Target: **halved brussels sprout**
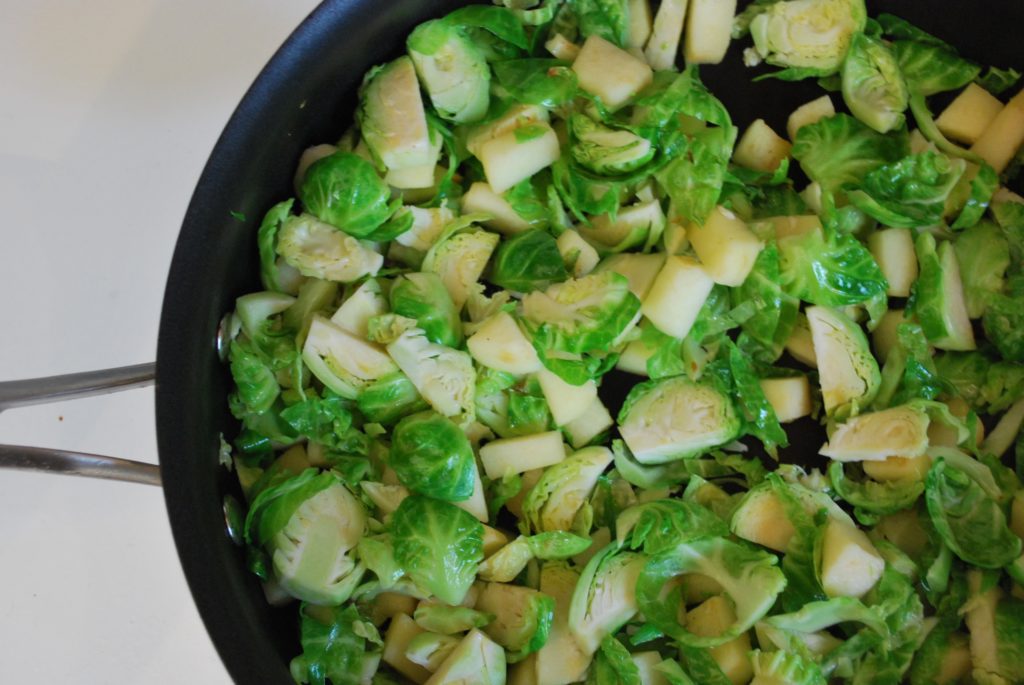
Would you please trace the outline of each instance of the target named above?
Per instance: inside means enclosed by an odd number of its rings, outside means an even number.
[[[847,56],[842,65],[842,91],[844,100],[852,113],[861,121],[880,133],[885,133],[901,127],[905,120],[904,112],[909,104],[909,93],[895,56],[882,41],[858,33],[853,38]]]
[[[655,157],[656,148],[647,140],[627,130],[613,129],[596,122],[583,114],[573,114],[570,119],[570,126],[575,139],[570,149],[573,157],[580,165],[598,174],[611,176],[628,173],[641,167]]]
[[[431,343],[421,329],[413,327],[404,331],[387,345],[388,353],[415,386],[421,395],[438,413],[448,417],[458,417],[459,423],[471,421],[475,413],[474,398],[476,375],[471,356],[467,353],[442,345]]]
[[[618,416],[620,433],[636,459],[643,464],[656,464],[696,456],[712,448],[733,441],[740,433],[742,422],[730,398],[708,384],[693,382],[684,375],[635,385],[627,397]]]
[[[285,220],[278,236],[277,251],[286,263],[297,269],[304,276],[345,283],[352,282],[368,275],[375,275],[383,265],[383,256],[374,250],[370,244],[362,242],[330,225],[322,222],[309,214],[289,217]]]
[[[416,320],[418,328],[422,329],[431,342],[455,348],[460,346],[463,339],[461,322],[458,310],[440,277],[433,273],[409,273],[397,277],[391,286],[390,299],[391,310],[396,314]]]
[[[525,500],[523,507],[525,519],[534,531],[567,531],[571,529],[574,519],[593,489],[599,477],[614,459],[611,451],[604,447],[589,447],[576,452],[562,461],[547,468],[539,481],[530,491]]]
[[[407,38],[407,47],[421,81],[439,115],[443,118],[458,123],[471,123],[481,120],[487,113],[489,102],[490,68],[483,54],[471,40],[456,26],[444,20],[433,20],[420,24]]]
[[[757,54],[770,64],[804,70],[808,76],[823,76],[835,73],[843,62],[854,34],[865,29],[867,15],[863,0],[788,0],[771,4],[751,21],[750,30]]]
[[[362,505],[345,487],[337,476],[330,472],[319,473],[314,469],[308,469],[299,474],[263,490],[252,503],[246,522],[246,536],[252,544],[265,548],[271,556],[275,577],[291,596],[316,604],[338,605],[348,599],[361,580],[365,567],[349,554],[365,533],[367,517]]]
[[[587,655],[592,655],[605,637],[612,635],[638,612],[636,590],[637,582],[647,560],[645,555],[621,550],[620,544],[612,543],[592,557],[583,571],[573,593],[569,614],[569,626],[579,645]]]
[[[426,411],[406,417],[397,424],[393,431],[388,463],[395,471],[400,481],[412,490],[442,500],[455,502],[469,499],[473,492],[476,475],[476,464],[473,449],[464,432],[450,420],[432,411]]]

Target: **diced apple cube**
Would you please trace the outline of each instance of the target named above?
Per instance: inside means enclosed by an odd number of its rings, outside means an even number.
[[[557,134],[547,123],[536,122],[513,130],[496,137],[482,144],[478,156],[484,169],[487,180],[494,192],[501,193],[560,159],[561,150]]]
[[[792,145],[773,131],[763,119],[757,119],[749,126],[740,139],[733,154],[733,159],[738,165],[762,172],[774,172],[785,158],[789,156]]]
[[[688,630],[701,637],[711,637],[719,635],[729,628],[737,619],[730,601],[721,595],[716,595],[686,613],[686,626]],[[721,645],[709,649],[710,654],[727,678],[736,685],[740,685],[749,682],[753,675],[752,665],[747,655],[751,648],[749,633],[744,633]]]
[[[484,182],[474,182],[462,198],[462,210],[463,214],[476,213],[485,213],[491,215],[491,218],[482,222],[486,226],[506,235],[514,235],[530,229],[530,224],[517,213],[502,195],[495,192],[490,185]]]
[[[386,621],[400,614],[411,616],[414,612],[418,602],[416,598],[406,595],[390,592],[382,592],[372,599],[368,617],[375,625],[380,626]]]
[[[732,287],[741,285],[751,271],[759,253],[763,248],[763,243],[749,229],[744,221],[723,207],[716,207],[703,225],[692,224],[687,231],[690,242],[708,275],[717,283]]]
[[[660,71],[668,69],[674,66],[687,14],[688,0],[662,0],[653,22],[653,29],[645,47],[644,54],[647,61],[653,69]]]
[[[549,431],[532,435],[494,440],[480,447],[479,455],[487,477],[493,480],[498,480],[509,474],[518,473],[544,468],[563,461],[566,455],[561,433],[557,431]]]
[[[829,518],[823,535],[821,569],[821,582],[824,592],[830,597],[838,597],[842,596],[859,598],[866,594],[877,582],[880,578],[886,564],[864,532],[851,524]]]
[[[782,502],[773,492],[766,490],[752,492],[746,497],[734,514],[731,524],[731,530],[738,537],[783,553],[788,550],[788,544],[796,532],[794,527],[787,516]]]
[[[910,509],[883,516],[875,528],[875,532],[881,535],[883,539],[894,545],[912,558],[919,558],[928,542],[928,534],[922,526],[919,519],[918,512],[914,509]]]
[[[936,119],[935,123],[941,132],[949,138],[965,143],[972,144],[978,140],[1003,108],[1003,103],[985,89],[971,82]]]
[[[733,21],[736,10],[736,0],[691,0],[686,23],[686,37],[683,50],[685,59],[688,64],[718,64],[723,60],[730,44]]]
[[[787,123],[787,131],[790,141],[795,141],[799,129],[804,126],[812,124],[824,118],[835,115],[835,108],[830,96],[826,94],[799,107],[790,114]]]
[[[556,425],[563,426],[573,421],[583,415],[597,397],[597,389],[596,384],[592,379],[579,386],[570,384],[557,375],[543,367],[535,374]]]
[[[680,256],[670,256],[656,278],[649,293],[642,303],[642,313],[662,332],[673,337],[682,338],[688,333],[711,291],[715,282],[698,262],[690,257]]]
[[[781,240],[787,238],[806,234],[813,231],[822,229],[822,225],[819,217],[813,213],[808,215],[798,215],[771,217],[763,220],[763,221],[772,223],[774,228],[776,240]]]
[[[628,8],[629,24],[627,38],[627,47],[643,49],[652,31],[652,21],[650,0],[628,0]]]
[[[517,375],[532,373],[542,369],[541,364],[532,343],[525,336],[513,317],[508,312],[500,311],[481,324],[480,328],[467,339],[467,347],[469,352],[477,362],[484,366],[500,371]]]
[[[897,327],[905,321],[903,309],[887,311],[881,318],[872,335],[872,342],[874,351],[879,360],[884,364],[888,357],[889,352],[897,345]]]
[[[435,172],[437,165],[434,161],[424,164],[402,169],[389,169],[385,176],[385,182],[393,188],[401,190],[412,190],[430,188],[435,185]]]
[[[406,656],[407,648],[412,639],[425,631],[421,628],[407,614],[396,614],[392,619],[384,638],[382,660],[404,676],[417,683],[424,683],[431,675],[430,671],[421,666],[410,661]]]
[[[970,149],[991,165],[998,174],[1004,171],[1024,142],[1024,92],[1021,92],[1009,101],[997,115]]]
[[[610,110],[619,109],[651,82],[653,78],[653,72],[647,64],[599,36],[593,35],[588,37],[572,66],[573,71],[577,74],[579,84],[582,89],[600,98],[604,106]]]
[[[560,253],[572,277],[579,278],[588,274],[598,265],[600,258],[596,249],[591,245],[575,230],[567,229],[557,239],[557,245]]]
[[[597,272],[612,271],[621,275],[629,281],[629,288],[633,294],[642,300],[648,295],[658,274],[664,265],[666,257],[663,253],[653,252],[648,254],[636,253],[622,253],[608,257],[597,266]]]
[[[485,558],[490,556],[509,543],[509,538],[505,533],[484,523],[483,528],[483,554]]]
[[[806,316],[800,314],[794,328],[785,344],[786,351],[796,360],[812,368],[817,368],[817,361],[812,336]]]
[[[881,461],[866,461],[862,462],[865,474],[874,480],[883,482],[912,480],[922,482],[931,466],[931,459],[926,455],[909,458],[897,456],[891,456]]]
[[[784,424],[811,414],[812,404],[810,386],[806,376],[801,375],[787,378],[779,378],[761,379],[760,384],[766,398],[773,408],[779,421]]]
[[[914,236],[909,228],[891,228],[874,232],[868,239],[868,246],[889,284],[887,295],[895,297],[909,297],[911,287],[918,277],[918,263],[914,245]]]
[[[636,340],[629,343],[620,354],[616,367],[618,370],[642,376],[648,376],[647,365],[647,361],[656,351],[648,346],[640,340]]]
[[[580,47],[568,39],[560,33],[556,33],[545,42],[545,49],[557,59],[565,61],[571,61],[575,60],[579,53]]]
[[[659,671],[654,668],[664,660],[658,651],[648,651],[631,654],[631,657],[638,670],[640,685],[670,685],[668,679]]]
[[[575,419],[569,422],[562,427],[574,449],[579,449],[587,445],[592,440],[614,424],[612,417],[600,399],[596,396],[585,412]]]
[[[472,155],[479,156],[483,144],[490,140],[530,124],[549,121],[550,116],[545,108],[535,105],[514,104],[494,120],[470,128],[467,134],[466,143],[467,148]]]

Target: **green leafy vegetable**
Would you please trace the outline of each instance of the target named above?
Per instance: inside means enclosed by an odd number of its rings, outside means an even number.
[[[299,197],[305,208],[320,220],[333,226],[356,238],[366,237],[385,222],[397,208],[390,203],[390,189],[378,175],[372,164],[352,153],[339,152],[319,160],[310,166],[299,189]]]
[[[416,584],[430,592],[446,604],[455,605],[460,603],[474,581],[477,565],[483,558],[482,545],[483,525],[469,514],[451,504],[420,495],[412,495],[404,500],[394,514],[390,526],[393,538],[396,559]]]

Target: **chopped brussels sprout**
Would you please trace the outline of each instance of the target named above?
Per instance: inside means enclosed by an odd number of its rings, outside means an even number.
[[[640,554],[624,551],[616,544],[612,544],[599,552],[588,562],[581,575],[572,596],[569,612],[569,628],[586,656],[594,654],[603,639],[616,632],[638,612],[636,592],[637,582],[646,562],[646,557]]]
[[[280,231],[277,247],[278,254],[290,265],[306,276],[344,283],[353,282],[363,277],[376,275],[383,264],[383,256],[374,250],[370,244],[362,242],[328,224],[323,223],[310,215],[304,214],[287,218]]]
[[[770,64],[789,68],[797,74],[809,76],[826,76],[836,72],[843,62],[854,35],[865,27],[867,16],[863,0],[786,0],[771,4],[750,23],[750,30],[758,56]]]
[[[371,238],[376,230],[384,224],[397,208],[390,202],[390,190],[377,173],[372,164],[352,153],[339,152],[315,162],[307,172],[299,191],[299,196],[306,210],[321,220],[356,238]]]
[[[849,419],[835,428],[826,444],[821,448],[820,453],[838,461],[884,460],[891,456],[911,458],[923,455],[928,446],[929,415],[920,406],[903,405],[884,410],[863,414]]]
[[[362,138],[373,153],[388,169],[405,169],[437,163],[439,150],[433,145],[414,65],[409,57],[403,56],[367,74],[360,97],[361,104],[358,114]]]
[[[456,26],[443,20],[432,20],[419,25],[407,38],[407,46],[418,75],[434,106],[440,116],[456,123],[469,123],[478,121],[485,116],[489,103],[490,70],[484,56],[470,38]]]
[[[878,132],[885,133],[900,128],[905,122],[904,114],[909,102],[909,93],[895,56],[882,41],[858,32],[853,38],[847,56],[842,65],[842,89],[844,101],[857,118]]]
[[[379,346],[352,335],[319,315],[314,315],[302,352],[302,358],[311,371],[324,385],[345,398],[355,399],[361,390],[373,382],[398,371],[398,367]]]
[[[426,681],[426,685],[461,685],[468,682],[478,683],[482,685],[506,685],[506,659],[504,650],[478,629],[473,629],[462,640],[439,667],[437,671]]]
[[[575,518],[603,472],[611,464],[613,457],[611,451],[604,447],[590,447],[578,451],[546,469],[540,479],[527,495],[523,507],[524,517],[531,529],[538,532],[571,530]]]
[[[388,463],[395,471],[400,481],[413,491],[443,500],[456,502],[468,499],[473,493],[476,468],[473,450],[464,432],[450,420],[432,411],[427,411],[405,417],[394,427]]]
[[[539,650],[547,641],[553,619],[554,605],[553,599],[537,591],[523,586],[503,583],[487,582],[482,589],[475,605],[478,610],[492,614],[495,618],[482,629],[486,634],[506,649],[506,658],[510,663],[514,663]]]
[[[467,353],[428,341],[422,329],[412,328],[403,332],[387,346],[387,351],[398,366],[416,387],[422,397],[442,416],[457,417],[461,421],[471,421],[474,414],[474,394],[476,375],[471,358]]]
[[[390,287],[390,301],[391,309],[395,314],[416,320],[418,328],[422,329],[431,342],[455,348],[462,344],[462,327],[457,308],[440,278],[435,273],[411,273],[398,276]]]
[[[881,376],[877,361],[872,355],[866,336],[861,328],[840,311],[818,306],[807,308],[807,316],[811,331],[826,414],[831,415],[850,413],[856,414],[860,408],[869,405],[877,393],[881,382]]]
[[[571,148],[572,157],[582,166],[598,174],[611,176],[632,172],[652,160],[657,149],[649,141],[627,130],[616,130],[596,122],[583,114],[574,114],[570,119],[570,125],[575,141]]]
[[[424,271],[438,274],[457,309],[461,310],[475,288],[500,240],[499,235],[478,229],[472,229],[457,232],[450,236],[442,239],[430,248],[421,264]]]
[[[714,447],[728,443],[738,437],[741,427],[741,421],[730,398],[706,383],[694,382],[685,377],[675,377],[638,384],[630,391],[619,413],[620,432],[636,459],[643,464],[656,464],[698,456]]]
[[[271,555],[275,577],[284,589],[294,597],[316,604],[338,605],[349,598],[361,579],[364,568],[350,553],[363,536],[367,523],[366,513],[359,502],[332,472],[317,473],[315,469],[307,469],[300,474],[262,491],[252,503],[246,522],[246,536],[254,545],[265,547]]]

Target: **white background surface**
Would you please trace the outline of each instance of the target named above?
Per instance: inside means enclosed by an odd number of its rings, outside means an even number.
[[[272,53],[317,2],[309,0],[0,0],[0,285],[4,317],[0,329],[0,380],[57,374],[151,361],[154,357],[163,286],[181,220],[204,162],[236,103]],[[26,682],[198,684],[230,682],[191,601],[173,545],[161,492],[153,487],[0,471],[0,683]],[[92,399],[0,413],[0,442],[66,448],[156,462],[152,389]]]

